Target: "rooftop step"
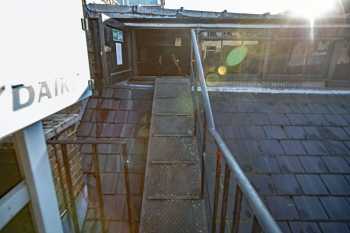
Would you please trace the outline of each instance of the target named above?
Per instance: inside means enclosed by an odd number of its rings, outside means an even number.
[[[159,233],[184,232],[207,232],[205,220],[204,203],[201,199],[201,169],[199,156],[195,139],[194,138],[194,117],[191,97],[190,80],[183,78],[177,78],[175,79],[156,79],[155,85],[149,143],[146,167],[145,186],[142,205],[140,227],[140,233],[146,233],[155,232]]]

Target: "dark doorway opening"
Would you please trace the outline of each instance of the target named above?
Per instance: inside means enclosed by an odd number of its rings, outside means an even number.
[[[144,76],[182,76],[190,73],[190,51],[191,47],[190,40],[190,34],[188,30],[174,29],[145,29],[145,30],[136,30],[137,62],[137,66],[139,75]]]

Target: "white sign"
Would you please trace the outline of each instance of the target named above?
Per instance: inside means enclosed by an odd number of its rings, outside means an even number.
[[[116,51],[116,64],[118,65],[122,65],[123,63],[122,47],[122,44],[120,43],[115,43]]]
[[[85,34],[81,25],[81,18],[83,17],[81,1],[62,0],[58,1],[51,1],[33,0],[29,1],[17,0],[3,2],[3,10],[0,16],[0,26],[1,30],[0,47],[0,138],[12,133],[67,107],[78,101],[84,93],[88,90],[89,70]]]

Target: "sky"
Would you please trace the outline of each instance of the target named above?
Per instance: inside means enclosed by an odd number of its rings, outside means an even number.
[[[302,15],[307,17],[311,15],[315,17],[325,13],[333,8],[337,0],[165,0],[165,8],[179,8],[182,6],[186,9],[200,10],[219,11],[227,10],[232,12],[253,13],[264,13],[268,12],[272,13],[280,13],[288,10],[293,12],[296,14]]]

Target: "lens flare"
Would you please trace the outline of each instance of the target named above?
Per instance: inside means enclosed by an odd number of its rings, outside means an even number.
[[[246,57],[248,53],[248,48],[245,46],[241,46],[233,49],[229,52],[226,58],[226,65],[229,66],[234,66],[240,64]]]
[[[219,75],[223,76],[226,75],[227,71],[227,67],[225,66],[219,66],[218,69],[218,71],[217,71]]]

